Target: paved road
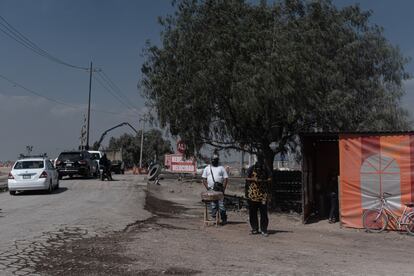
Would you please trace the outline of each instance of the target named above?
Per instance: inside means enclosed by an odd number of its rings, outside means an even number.
[[[52,246],[58,246],[66,241],[101,235],[124,229],[130,223],[147,218],[150,214],[143,209],[145,197],[144,187],[146,184],[141,176],[129,175],[115,175],[114,177],[117,181],[108,182],[91,179],[81,179],[61,180],[60,189],[51,194],[46,194],[38,192],[32,192],[14,196],[10,196],[8,192],[0,194],[0,271],[9,275],[33,275],[36,262],[43,254],[45,248]]]

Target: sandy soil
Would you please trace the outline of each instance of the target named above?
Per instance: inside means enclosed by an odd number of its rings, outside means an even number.
[[[302,224],[297,214],[270,214],[270,236],[250,235],[246,212],[229,211],[229,224],[218,227],[202,227],[202,207],[199,194],[202,190],[199,183],[171,181],[163,180],[160,187],[152,184],[148,186],[145,208],[154,215],[149,219],[132,223],[122,231],[116,232],[103,237],[97,237],[68,242],[60,247],[49,250],[42,261],[38,263],[37,269],[41,274],[60,275],[411,275],[414,271],[411,254],[414,238],[401,233],[392,232],[379,234],[368,234],[361,230],[340,228],[339,224],[329,224],[325,221],[307,225]]]

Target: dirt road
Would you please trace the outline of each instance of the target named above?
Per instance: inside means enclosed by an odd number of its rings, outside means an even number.
[[[200,183],[179,183],[175,181],[163,181],[161,186],[150,185],[147,192],[145,208],[154,215],[150,218],[130,224],[124,230],[100,237],[89,238],[65,243],[61,246],[49,248],[43,259],[37,263],[37,270],[52,275],[412,275],[414,267],[411,254],[414,237],[396,233],[370,234],[354,229],[341,229],[338,224],[331,225],[324,221],[309,225],[302,225],[297,215],[271,215],[270,236],[266,238],[259,235],[250,236],[246,212],[229,212],[230,223],[222,227],[202,227],[201,214],[202,207],[199,201]],[[44,265],[50,259],[53,267]]]
[[[145,184],[139,176],[126,175],[120,176],[114,176],[118,181],[107,182],[91,179],[80,179],[64,180],[60,182],[61,188],[52,194],[46,194],[39,192],[32,192],[10,197],[8,192],[0,194],[0,275],[33,275],[39,263],[54,266],[53,262],[49,259],[43,262],[42,258],[46,252],[46,248],[58,247],[69,241],[91,237],[102,236],[124,229],[129,223],[139,220],[143,220],[149,217],[149,213],[143,209],[145,194],[141,185]]]

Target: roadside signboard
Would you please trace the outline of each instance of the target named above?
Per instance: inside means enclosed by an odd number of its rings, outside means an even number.
[[[171,154],[169,155],[165,155],[165,165],[168,169],[169,171],[177,173],[195,173],[197,167],[196,162],[193,158],[187,159],[186,160],[182,154]]]

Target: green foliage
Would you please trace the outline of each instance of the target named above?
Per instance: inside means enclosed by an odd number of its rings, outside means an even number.
[[[407,114],[399,105],[403,94],[402,81],[408,77],[404,69],[407,60],[402,56],[398,48],[394,47],[386,40],[380,27],[369,23],[370,13],[362,11],[357,5],[338,9],[328,0],[311,1],[289,0],[276,2],[272,4],[262,1],[258,5],[242,0],[182,0],[175,3],[177,10],[175,14],[159,19],[163,27],[161,48],[150,44],[144,51],[146,61],[142,68],[143,77],[142,84],[147,103],[157,111],[158,119],[162,127],[168,127],[172,135],[177,135],[187,143],[189,152],[197,151],[205,144],[223,148],[232,148],[264,153],[269,161],[274,156],[268,145],[273,141],[279,142],[278,151],[283,151],[299,132],[316,131],[352,131],[399,130],[408,128]]]
[[[145,132],[144,131],[142,165],[149,164],[153,161],[164,163],[164,155],[172,152],[170,141],[164,139],[160,130],[152,129]],[[124,134],[118,138],[111,137],[109,141],[108,150],[118,150],[123,148],[123,154],[124,162],[129,166],[135,165],[139,165],[141,136],[141,130],[138,135],[134,136],[130,134]]]

